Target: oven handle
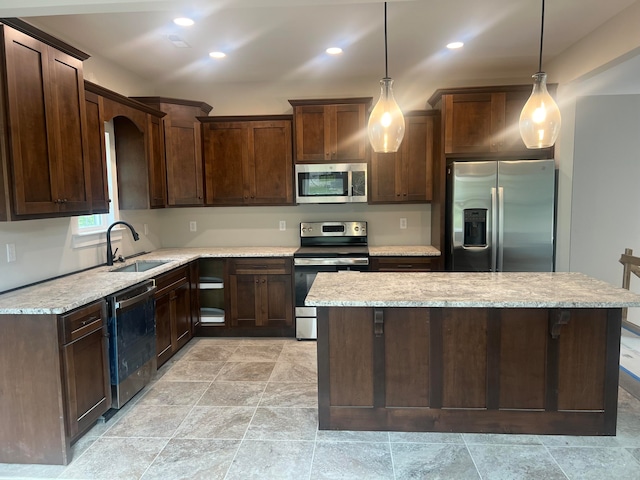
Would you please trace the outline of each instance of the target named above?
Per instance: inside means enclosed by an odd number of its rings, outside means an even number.
[[[119,310],[124,309],[141,301],[151,296],[155,292],[157,288],[154,281],[153,283],[149,283],[146,290],[142,293],[134,297],[130,298],[120,301],[114,301],[114,312]]]
[[[369,265],[369,258],[294,258],[294,266],[325,266],[348,265],[360,265],[364,266]]]

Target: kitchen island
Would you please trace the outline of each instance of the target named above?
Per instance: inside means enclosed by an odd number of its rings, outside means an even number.
[[[578,273],[409,273],[343,272],[318,274],[304,304],[318,307],[318,371],[319,425],[320,429],[599,435],[616,435],[619,348],[622,307],[640,306],[640,296]]]

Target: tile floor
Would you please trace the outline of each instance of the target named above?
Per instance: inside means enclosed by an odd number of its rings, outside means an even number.
[[[605,437],[322,431],[317,430],[316,346],[314,342],[298,342],[292,339],[200,339],[192,341],[158,372],[156,380],[106,423],[98,423],[73,448],[73,460],[69,466],[0,465],[0,478],[47,479],[243,479],[448,479],[598,479],[640,479],[640,402],[621,389],[619,399],[618,436]]]

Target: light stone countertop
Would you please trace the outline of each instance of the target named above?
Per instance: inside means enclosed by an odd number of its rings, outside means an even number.
[[[439,257],[442,253],[433,246],[415,245],[409,246],[369,246],[368,248],[370,256],[420,256]]]
[[[213,247],[162,249],[130,259],[123,263],[117,262],[112,266],[100,266],[19,289],[0,295],[0,314],[62,314],[112,294],[140,282],[157,276],[199,258],[252,257],[292,257],[298,246],[294,247]],[[114,272],[110,271],[134,262],[138,260],[162,260],[168,263],[144,272]]]
[[[493,273],[431,272],[406,272],[400,273],[347,271],[334,273],[322,272],[317,275],[304,303],[309,306],[426,307],[536,308],[612,308],[640,306],[640,295],[622,289],[580,273],[521,273],[517,272]]]

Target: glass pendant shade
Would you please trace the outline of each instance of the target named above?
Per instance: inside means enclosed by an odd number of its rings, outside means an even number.
[[[393,79],[386,77],[380,81],[381,89],[381,95],[370,115],[368,123],[368,134],[370,142],[375,153],[384,153],[397,152],[404,136],[405,124],[403,114],[395,100],[392,89]]]
[[[558,136],[561,125],[561,118],[559,108],[547,90],[546,81],[547,74],[543,72],[539,72],[533,75],[534,83],[532,94],[524,106],[520,116],[519,125],[520,134],[527,148],[545,148],[553,146]]]

